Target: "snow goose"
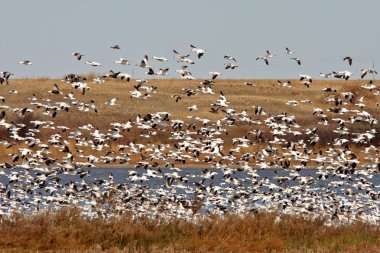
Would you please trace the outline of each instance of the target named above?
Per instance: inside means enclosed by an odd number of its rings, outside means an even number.
[[[156,74],[153,69],[149,67],[147,72],[145,72],[145,74],[150,75],[156,75]]]
[[[279,79],[277,82],[279,86],[283,87],[287,87],[288,88],[293,87],[291,85],[291,81],[283,82],[282,83]]]
[[[300,59],[296,57],[293,57],[289,58],[296,61],[298,65],[301,65],[301,59]]]
[[[198,110],[198,106],[195,104],[192,105],[187,108],[189,111],[194,111]]]
[[[89,88],[87,84],[87,83],[80,82],[76,82],[71,85],[76,89],[80,90],[82,94],[83,96],[88,89],[89,91]]]
[[[168,75],[169,68],[165,68],[165,69],[160,68],[158,72],[155,74],[160,75]]]
[[[199,60],[206,52],[205,50],[198,48],[193,45],[190,45],[192,52],[193,52],[198,56]]]
[[[119,58],[121,59],[115,61],[113,62],[119,64],[124,65],[130,65],[130,63],[127,59],[123,58]]]
[[[119,99],[116,98],[112,98],[104,103],[107,105],[114,106],[116,105],[116,101]]]
[[[173,51],[175,55],[174,57],[179,61],[176,62],[182,62],[190,64],[194,64],[194,61],[186,57],[189,57],[189,54],[185,55],[183,55],[179,54],[176,50],[173,50]]]
[[[274,58],[272,57],[277,56],[272,54],[268,51],[270,50],[267,50],[266,53],[265,57],[270,58]]]
[[[177,52],[179,51],[173,50],[174,55],[175,53],[175,58],[179,59],[186,58],[190,56],[189,54],[185,55],[183,55],[179,53]]]
[[[372,90],[377,88],[373,83],[373,82],[371,79],[367,84],[360,86],[364,89],[368,89],[366,90],[372,91]]]
[[[238,67],[238,65],[231,63],[226,63],[225,65],[225,69],[234,69]]]
[[[289,55],[291,55],[295,53],[296,52],[292,51],[287,47],[286,48],[286,53]]]
[[[28,65],[32,65],[32,63],[28,60],[22,60],[24,61],[19,61],[19,64]]]
[[[105,83],[105,80],[98,77],[99,78],[94,78],[93,81],[94,84],[101,84]]]
[[[208,73],[213,76],[212,77],[213,80],[217,78],[215,77],[217,77],[222,74],[219,72],[210,72]]]
[[[332,72],[334,77],[336,78],[348,80],[353,73],[352,73],[348,71],[340,71],[336,72],[334,71]]]
[[[224,59],[231,60],[235,62],[236,62],[236,59],[233,57],[229,55],[224,55]]]
[[[360,69],[361,75],[362,80],[364,78],[366,74],[377,74],[377,71],[373,68],[364,68]]]
[[[128,74],[124,73],[121,73],[116,77],[122,80],[127,80],[129,82],[132,77]]]
[[[77,58],[77,60],[81,60],[82,56],[84,56],[84,55],[78,52],[73,53],[71,54]]]
[[[9,84],[8,80],[12,74],[13,76],[14,74],[8,71],[3,71],[5,72],[0,72],[0,74],[4,75],[3,76],[3,80],[4,79],[6,84],[8,85]]]
[[[109,48],[111,48],[117,50],[121,49],[119,45],[117,44],[114,45]]]
[[[178,73],[182,75],[183,76],[187,75],[191,75],[191,73],[188,69],[187,71],[188,66],[187,65],[183,65],[182,67],[181,65],[181,69],[175,71]]]
[[[138,66],[142,68],[148,68],[152,67],[148,65],[148,59],[149,59],[147,55],[146,54],[142,60],[141,60],[140,64],[135,65]]]
[[[306,80],[311,81],[312,81],[313,78],[310,76],[306,74],[299,74],[300,81]]]
[[[168,59],[164,57],[159,57],[153,56],[152,58],[158,61],[164,62],[168,61]]]
[[[172,95],[171,98],[172,96],[175,100],[175,102],[177,102],[183,98],[179,95]]]
[[[319,73],[320,77],[327,78],[331,77],[334,75],[330,72],[331,73],[321,73],[320,71],[320,75]]]
[[[269,65],[268,57],[264,56],[260,56],[255,59],[258,60],[260,59],[264,61],[266,65]]]
[[[351,67],[352,64],[352,59],[353,61],[352,57],[348,56],[347,56],[343,58],[343,61],[346,61],[346,59]]]
[[[53,89],[53,90],[47,92],[54,94],[59,94],[57,95],[61,94],[62,94],[62,93],[59,88],[57,84],[54,84]]]
[[[117,76],[122,72],[118,71],[120,72],[115,72],[112,70],[110,70],[109,73],[108,73],[102,77],[104,78],[108,77],[113,78],[117,78]]]
[[[86,60],[85,64],[90,65],[95,67],[100,66],[102,66],[99,62],[87,61]]]

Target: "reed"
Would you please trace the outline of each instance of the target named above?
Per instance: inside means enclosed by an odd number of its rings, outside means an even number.
[[[47,211],[31,216],[16,214],[8,218],[3,218],[0,227],[0,252],[133,252],[350,252],[380,252],[380,231],[378,227],[360,223],[329,227],[325,226],[323,220],[310,220],[288,216],[279,217],[273,213],[264,213],[248,214],[242,217],[228,214],[222,217],[218,216],[210,216],[194,221],[187,221],[175,219],[165,220],[155,220],[144,217],[134,217],[128,214],[118,218],[88,220],[80,216],[80,212],[75,207],[54,212]]]

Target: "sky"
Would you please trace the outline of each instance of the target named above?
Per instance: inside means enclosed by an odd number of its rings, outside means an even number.
[[[174,59],[173,49],[184,54],[191,54],[190,58],[196,63],[188,67],[195,78],[210,78],[209,71],[217,71],[222,73],[221,78],[250,79],[296,79],[299,74],[307,74],[317,78],[320,72],[342,71],[347,70],[354,73],[353,79],[361,78],[358,69],[380,64],[380,31],[378,27],[380,23],[380,1],[374,0],[321,0],[317,1],[297,0],[280,1],[268,0],[264,1],[198,0],[187,1],[169,0],[122,1],[76,0],[55,1],[39,0],[27,1],[10,0],[2,2],[0,53],[0,71],[12,71],[15,78],[34,77],[60,78],[69,73],[82,74],[92,72],[103,74],[111,70],[132,74],[136,78],[146,78],[145,70],[136,66],[146,53],[150,58],[149,63],[154,70],[169,67],[169,74],[167,78],[180,77],[175,71],[182,65]],[[238,67],[234,70],[224,70],[224,64],[229,62],[222,57],[227,54],[236,58]],[[191,52],[190,43],[208,52],[200,60]],[[257,57],[265,55],[267,50],[276,55],[267,65],[261,60],[256,61]],[[300,67],[286,54],[285,47],[289,47],[302,62]],[[121,57],[126,58],[132,63],[129,67],[113,63]],[[154,61],[151,56],[164,56],[170,60],[165,63]],[[81,52],[86,56],[78,62],[70,53]],[[100,62],[103,66],[95,67],[84,64],[87,60]],[[342,60],[346,56],[351,56],[353,60],[352,67]],[[34,64],[27,66],[17,63],[23,60],[29,60]],[[117,43],[122,49],[114,50],[109,47]]]

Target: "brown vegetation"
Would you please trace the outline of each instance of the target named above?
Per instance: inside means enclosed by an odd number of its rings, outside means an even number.
[[[56,126],[61,125],[67,126],[72,130],[89,123],[104,133],[110,128],[110,124],[116,122],[125,122],[129,119],[135,120],[137,114],[144,115],[148,113],[163,112],[171,112],[171,119],[180,119],[186,122],[192,122],[188,117],[194,116],[211,119],[213,122],[224,117],[223,112],[215,113],[210,113],[210,104],[216,101],[219,97],[219,92],[223,91],[232,108],[237,112],[245,110],[254,119],[264,120],[267,116],[285,113],[296,116],[296,122],[304,129],[318,126],[318,134],[321,138],[315,149],[325,149],[333,138],[339,137],[339,134],[332,132],[339,124],[330,120],[330,124],[326,126],[318,124],[320,120],[313,112],[313,108],[319,107],[325,110],[335,105],[326,103],[326,98],[332,96],[338,96],[337,93],[321,91],[326,87],[336,88],[338,92],[349,91],[353,92],[357,98],[365,95],[368,106],[364,108],[377,119],[379,113],[375,106],[379,99],[369,91],[359,88],[367,81],[359,80],[342,81],[338,80],[316,80],[307,88],[297,80],[291,80],[293,88],[285,88],[277,85],[277,80],[217,80],[213,87],[214,95],[198,93],[198,95],[187,97],[182,88],[198,89],[199,81],[195,80],[161,79],[151,79],[145,86],[157,86],[157,93],[147,100],[133,98],[129,97],[135,81],[108,80],[104,85],[93,84],[89,81],[90,90],[84,95],[70,86],[58,80],[43,78],[39,79],[23,79],[13,80],[9,86],[4,85],[0,91],[0,95],[6,97],[6,104],[12,108],[32,108],[35,112],[26,114],[25,118],[8,113],[7,117],[14,122],[28,124],[30,119],[45,120],[53,120]],[[52,104],[58,101],[68,101],[62,97],[72,91],[76,98],[86,103],[94,99],[99,113],[93,111],[83,112],[72,106],[69,113],[60,111],[54,120],[49,116],[43,115],[43,110],[39,110],[30,105],[30,98],[33,93],[38,99],[49,98]],[[156,136],[148,138],[143,138],[139,135],[148,132],[134,128],[128,133],[123,133],[124,137],[111,143],[111,148],[116,149],[116,144],[127,144],[132,141],[139,143],[173,143],[168,138],[168,133],[158,131]],[[233,147],[231,140],[236,137],[243,137],[248,131],[262,127],[239,122],[236,126],[228,128],[228,136],[224,141],[225,151]],[[347,125],[351,132],[358,131],[362,132],[371,128],[379,129],[379,124],[373,125],[364,122],[359,124],[353,124]],[[312,104],[299,104],[296,108],[285,104],[290,100],[295,100],[299,101],[307,99],[311,100]],[[64,95],[53,95],[48,93],[56,82],[59,86]],[[261,104],[267,114],[266,116],[254,115],[254,107]],[[3,161],[10,161],[6,154],[18,149],[18,146],[6,151],[0,146]],[[114,97],[118,98],[117,106],[108,106],[103,103]],[[197,103],[199,111],[190,112],[186,108]],[[358,109],[354,102],[343,106],[349,109]],[[172,96],[177,93],[183,97],[178,103]],[[6,131],[1,127],[1,139],[7,139]],[[39,137],[44,143],[50,130],[46,130],[45,134]],[[243,84],[247,81],[254,82],[257,86],[251,87]],[[296,137],[289,135],[284,138],[291,140],[296,140],[303,137]],[[329,117],[348,117],[328,112]],[[267,144],[257,142],[256,151]],[[12,89],[18,90],[21,94],[14,94],[7,92]],[[263,135],[267,138],[273,138],[267,130]],[[377,147],[380,138],[376,137],[373,142]],[[140,157],[131,157],[131,162],[138,161]],[[253,152],[252,147],[242,152]]]
[[[0,252],[7,252],[35,251],[42,252],[99,252],[103,251],[110,252],[347,252],[380,252],[380,231],[378,227],[360,223],[335,227],[325,227],[322,220],[311,221],[294,217],[281,217],[280,221],[275,214],[256,213],[240,217],[229,215],[222,217],[213,216],[194,222],[173,219],[168,221],[147,219],[143,217],[135,218],[129,215],[108,220],[98,219],[89,221],[81,217],[77,209],[66,209],[53,213],[47,212],[32,216],[14,215],[10,218],[4,219],[0,226]]]

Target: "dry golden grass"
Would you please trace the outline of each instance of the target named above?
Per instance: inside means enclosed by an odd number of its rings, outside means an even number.
[[[277,85],[277,80],[217,80],[213,87],[215,94],[199,94],[195,96],[187,97],[184,93],[183,88],[190,88],[194,90],[199,86],[199,81],[195,80],[161,79],[150,79],[146,86],[157,85],[157,92],[150,98],[146,100],[131,98],[129,94],[136,82],[133,80],[129,82],[117,80],[109,80],[104,84],[100,85],[89,82],[90,90],[83,96],[69,84],[63,83],[59,80],[41,79],[20,79],[12,80],[10,85],[4,85],[0,91],[0,96],[6,97],[6,104],[12,108],[31,108],[35,111],[24,118],[10,113],[6,114],[10,121],[28,124],[31,119],[52,120],[55,124],[68,126],[71,130],[89,123],[105,132],[110,128],[110,124],[114,122],[125,122],[129,119],[135,120],[136,114],[144,115],[148,113],[163,112],[171,112],[171,119],[180,119],[190,123],[195,123],[187,116],[196,116],[210,119],[214,122],[224,117],[222,112],[215,114],[210,112],[210,105],[219,98],[219,92],[222,91],[230,103],[230,107],[239,112],[246,110],[253,120],[258,119],[263,120],[269,115],[275,115],[283,113],[296,116],[296,121],[303,128],[319,127],[318,131],[321,141],[315,148],[324,149],[331,140],[339,135],[331,131],[337,127],[336,123],[332,122],[327,126],[318,125],[318,119],[313,113],[313,108],[319,107],[325,109],[334,106],[325,102],[327,96],[336,96],[336,93],[328,93],[320,91],[325,87],[336,88],[338,92],[347,91],[353,92],[357,97],[366,96],[367,106],[365,110],[371,113],[376,119],[380,114],[374,105],[380,100],[370,92],[359,87],[367,82],[360,80],[345,81],[337,80],[315,80],[308,89],[297,80],[291,80],[293,88],[284,88]],[[72,106],[70,113],[60,111],[55,119],[48,116],[43,115],[43,110],[38,110],[31,105],[29,99],[33,93],[38,97],[40,102],[42,98],[48,98],[52,100],[52,104],[58,101],[68,101],[62,97],[73,90],[76,98],[86,103],[93,99],[100,113],[90,111],[85,113]],[[140,137],[142,130],[134,128],[130,133],[122,133],[125,137],[113,143],[111,148],[115,149],[116,144],[127,144],[132,141],[140,143],[172,143],[168,138],[168,133],[157,132],[158,134],[148,139]],[[225,149],[232,148],[232,138],[245,136],[249,130],[261,127],[240,123],[234,127],[228,128],[228,137],[225,137]],[[295,108],[285,104],[289,100],[300,100],[311,99],[312,104],[300,104]],[[369,124],[364,123],[353,126],[349,126],[350,130],[357,130],[364,131],[371,128]],[[57,83],[64,95],[53,95],[47,92],[52,89],[54,83]],[[260,104],[266,112],[267,116],[254,115],[254,107]],[[117,106],[108,106],[103,103],[114,97],[118,98]],[[11,150],[5,150],[1,147],[2,159],[9,159],[5,154],[18,149],[18,145]],[[194,104],[198,105],[199,111],[190,112],[186,108]],[[36,136],[45,141],[47,136],[55,132],[48,130],[44,135]],[[171,96],[175,94],[182,95],[182,100],[176,102]],[[254,82],[257,86],[251,87],[244,85],[246,81]],[[359,109],[353,103],[345,106],[349,109]],[[2,138],[7,138],[6,130],[0,129]],[[18,90],[21,94],[12,94],[8,92],[12,89]],[[348,117],[329,113],[329,117]],[[378,137],[373,141],[376,146],[380,143]],[[257,149],[261,148],[266,143],[258,143]],[[271,138],[271,134],[267,131],[264,136]],[[138,161],[137,157],[131,157],[132,161]],[[372,128],[379,129],[379,123]]]
[[[378,227],[362,224],[345,225],[337,227],[325,227],[322,220],[310,221],[294,217],[282,217],[279,223],[275,223],[276,215],[259,213],[240,217],[229,215],[222,217],[212,216],[196,222],[189,222],[174,219],[167,221],[142,218],[134,219],[128,215],[115,219],[105,220],[101,219],[89,221],[81,217],[77,209],[66,209],[53,213],[47,212],[32,216],[14,215],[10,218],[4,219],[0,226],[0,252],[128,252],[344,252],[348,253],[361,252],[380,252],[380,231]]]
[[[359,87],[366,81],[316,80],[308,89],[296,80],[292,80],[293,88],[285,88],[278,86],[276,80],[217,80],[213,87],[214,95],[203,94],[187,97],[181,89],[186,88],[196,89],[199,85],[199,81],[195,80],[161,79],[150,79],[146,86],[157,85],[157,93],[147,100],[131,98],[129,92],[133,89],[134,81],[129,82],[117,80],[109,80],[105,84],[99,85],[88,82],[90,90],[83,96],[69,85],[58,80],[44,79],[14,79],[9,86],[3,86],[0,92],[0,96],[5,96],[7,99],[6,104],[13,108],[32,107],[28,99],[33,93],[39,98],[50,98],[53,102],[60,101],[66,101],[59,95],[53,95],[47,92],[52,89],[54,83],[57,83],[64,95],[74,90],[75,97],[84,102],[94,99],[100,114],[92,112],[84,113],[74,109],[70,114],[59,113],[55,121],[73,127],[89,123],[96,125],[101,129],[108,128],[110,123],[132,118],[139,114],[143,115],[156,112],[167,111],[172,114],[172,119],[179,119],[186,120],[187,115],[194,115],[211,119],[219,119],[222,115],[209,112],[210,104],[219,98],[219,92],[223,91],[232,108],[238,112],[246,109],[251,116],[254,110],[251,106],[261,105],[270,116],[284,112],[296,115],[298,119],[308,122],[315,117],[311,114],[314,107],[328,108],[324,99],[331,94],[320,91],[325,87],[335,88],[339,91],[353,91],[358,97],[366,95],[373,105],[380,100],[375,96]],[[298,101],[309,99],[314,102],[310,105],[306,104],[295,107],[286,106],[285,102],[293,99]],[[115,107],[104,105],[105,101],[114,97],[119,98]],[[194,112],[188,112],[187,107],[193,104],[197,104],[201,110]],[[170,96],[176,94],[182,95],[182,100],[177,103]],[[256,88],[242,84],[247,81],[251,81],[257,84]],[[21,94],[9,94],[10,89],[16,89]],[[34,117],[44,117],[36,112]],[[315,120],[311,120],[310,125],[311,126]]]

